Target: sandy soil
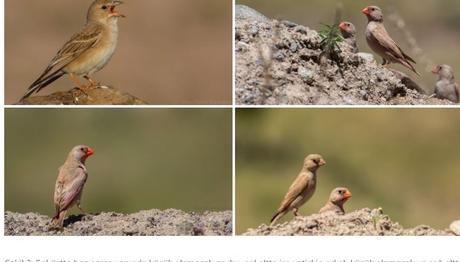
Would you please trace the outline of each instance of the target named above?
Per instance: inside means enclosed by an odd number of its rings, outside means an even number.
[[[138,235],[142,236],[163,235],[167,236],[190,235],[232,235],[232,211],[216,212],[206,212],[202,214],[192,213],[188,213],[180,210],[170,209],[164,211],[153,209],[130,214],[122,214],[111,212],[105,212],[98,214],[71,216],[66,219],[63,231],[49,231],[50,217],[35,213],[30,213],[24,214],[5,211],[5,235],[72,235],[81,236],[102,235],[131,236]]]

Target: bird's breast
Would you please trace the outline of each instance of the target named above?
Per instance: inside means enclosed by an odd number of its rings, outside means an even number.
[[[96,45],[85,52],[78,58],[68,66],[67,71],[79,75],[90,75],[102,69],[109,61],[113,55],[115,51],[117,45],[118,39],[118,28],[109,28],[104,31],[103,36],[101,40]]]

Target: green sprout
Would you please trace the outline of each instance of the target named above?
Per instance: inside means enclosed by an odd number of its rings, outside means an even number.
[[[344,39],[341,35],[340,30],[337,24],[331,25],[323,24],[322,23],[323,27],[320,31],[319,34],[321,38],[320,46],[323,51],[323,54],[329,59],[336,57],[336,53],[339,52],[340,49],[338,44],[343,41],[344,41]]]

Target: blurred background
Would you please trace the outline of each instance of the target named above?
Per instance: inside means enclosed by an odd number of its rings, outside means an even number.
[[[66,110],[44,109],[7,109],[5,115],[5,210],[20,212],[37,212],[48,215],[54,215],[53,193],[58,169],[64,162],[71,149],[76,145],[85,144],[93,148],[95,153],[85,162],[90,174],[83,193],[82,204],[86,211],[92,213],[107,211],[128,213],[154,208],[161,209],[174,208],[186,211],[202,212],[206,210],[232,210],[232,111],[227,109],[176,109],[172,110],[152,109],[121,110],[117,109],[78,109]],[[73,213],[79,213],[78,208],[72,208]]]
[[[354,196],[345,204],[345,210],[349,212],[357,209],[382,207],[385,213],[405,227],[411,227],[421,224],[427,224],[439,229],[448,228],[450,223],[460,217],[459,199],[460,178],[458,170],[460,170],[460,120],[460,111],[455,109],[275,109],[238,109],[236,121],[236,219],[237,233],[240,234],[263,223],[267,224],[278,207],[288,188],[301,170],[304,157],[311,153],[321,153],[328,163],[318,171],[318,186],[315,194],[300,210],[300,214],[305,215],[315,213],[325,204],[332,189],[338,186],[347,186]],[[289,214],[280,220],[281,223],[292,219],[293,215]]]
[[[407,0],[403,1],[395,0],[357,0],[351,1],[333,0],[236,0],[236,4],[245,4],[261,12],[268,17],[295,22],[316,30],[322,28],[320,23],[333,24],[336,9],[339,4],[343,4],[342,19],[352,22],[356,26],[358,34],[358,46],[361,52],[373,53],[367,45],[364,33],[367,23],[367,19],[360,11],[365,7],[371,5],[380,6],[383,10],[385,27],[392,37],[401,47],[407,53],[417,61],[416,69],[423,75],[419,78],[401,65],[393,64],[390,67],[406,73],[415,79],[427,92],[432,93],[434,89],[435,77],[431,72],[435,64],[448,64],[452,66],[458,77],[460,77],[460,53],[458,47],[460,40],[460,0]],[[374,54],[378,63],[382,62],[381,58]]]
[[[110,63],[99,72],[94,74],[94,79],[106,85],[111,85],[153,104],[231,104],[232,90],[232,25],[231,21],[232,0],[168,0],[163,1],[141,0],[128,0],[117,9],[128,17],[119,21],[120,33],[118,47]],[[5,7],[5,104],[16,103],[33,81],[39,76],[56,53],[73,34],[78,32],[85,25],[87,9],[94,0],[69,1],[55,0],[32,1],[28,0],[5,0]],[[67,75],[38,93],[42,95],[57,91],[69,90],[74,86]]]

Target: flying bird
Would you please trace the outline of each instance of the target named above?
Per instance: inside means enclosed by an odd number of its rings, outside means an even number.
[[[62,228],[63,226],[65,215],[68,210],[75,205],[84,213],[85,213],[81,207],[80,202],[84,186],[88,177],[88,173],[85,164],[86,159],[94,153],[93,149],[84,145],[78,145],[73,148],[68,155],[66,161],[59,169],[59,173],[55,184],[54,201],[56,212],[51,222],[52,228]]]
[[[316,173],[318,168],[326,164],[326,163],[322,156],[318,154],[312,154],[307,156],[304,160],[303,166],[300,172],[297,177],[291,185],[288,190],[285,196],[278,209],[274,215],[271,220],[271,225],[273,225],[283,216],[288,212],[292,210],[294,215],[298,217],[298,209],[307,201],[311,198],[315,191],[316,187]]]
[[[368,22],[365,33],[367,42],[370,48],[380,56],[382,57],[383,61],[382,65],[386,65],[392,63],[398,63],[406,67],[415,73],[420,76],[420,75],[415,68],[411,63],[417,63],[411,57],[404,53],[402,49],[398,45],[389,35],[384,26],[383,21],[383,12],[379,7],[375,6],[368,6],[362,10],[362,13],[366,15]]]
[[[351,193],[347,188],[343,187],[339,187],[334,189],[331,193],[328,201],[319,211],[319,213],[333,212],[337,214],[341,215],[345,214],[345,211],[343,207],[344,203],[353,195]]]
[[[98,85],[98,83],[89,77],[90,75],[102,69],[109,61],[114,53],[118,40],[118,17],[125,17],[114,9],[123,2],[119,0],[96,0],[91,5],[87,13],[87,22],[81,31],[73,35],[69,41],[60,49],[44,71],[30,86],[21,99],[21,101],[38,92],[67,73],[70,77],[70,79],[76,83],[78,88],[84,92],[85,89]],[[82,76],[89,81],[88,86],[82,85],[76,76]]]

